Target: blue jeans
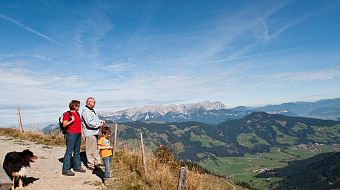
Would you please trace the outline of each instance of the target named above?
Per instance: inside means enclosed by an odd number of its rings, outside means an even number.
[[[110,165],[112,158],[112,156],[107,156],[109,157],[102,158],[105,166],[105,170],[104,179],[110,178]]]
[[[74,156],[73,161],[73,165],[74,169],[79,169],[81,165],[80,154],[81,136],[80,132],[79,134],[77,134],[67,133],[66,138],[66,152],[64,156],[63,162],[63,166],[62,171],[70,170],[71,166],[71,161],[72,151]]]

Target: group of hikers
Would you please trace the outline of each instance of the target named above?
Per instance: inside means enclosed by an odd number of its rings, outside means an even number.
[[[66,176],[74,176],[76,172],[86,172],[86,170],[81,167],[80,150],[81,141],[85,141],[87,162],[86,165],[87,169],[93,171],[101,166],[101,157],[105,167],[105,172],[103,180],[104,184],[105,184],[110,176],[110,165],[112,158],[112,150],[113,148],[110,144],[110,137],[111,131],[109,127],[105,127],[105,121],[100,120],[94,109],[96,103],[94,97],[88,97],[86,101],[85,107],[79,115],[80,101],[76,100],[72,100],[69,104],[70,111],[63,113],[62,125],[66,130],[65,138],[66,140],[66,150],[63,161],[62,174]],[[71,158],[73,152],[73,172],[71,170]],[[99,135],[101,137],[98,139]]]

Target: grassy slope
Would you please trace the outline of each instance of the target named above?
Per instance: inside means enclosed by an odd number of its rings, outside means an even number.
[[[112,177],[109,182],[107,189],[165,189],[176,189],[178,176],[179,166],[176,161],[168,160],[165,162],[154,156],[152,152],[146,152],[147,164],[147,172],[145,175],[142,166],[142,162],[141,153],[138,149],[128,146],[126,142],[120,142],[118,145],[118,149],[113,159],[113,163],[111,166]],[[233,184],[238,189],[244,189],[235,185],[230,181],[211,175],[202,174],[194,169],[188,170],[185,189],[189,190],[193,189],[198,190],[233,189]],[[50,135],[46,135],[36,132],[26,132],[22,135],[18,130],[5,128],[0,128],[0,135],[13,137],[24,140],[30,140],[39,144],[43,144],[51,146],[65,146],[65,142],[61,134]]]
[[[141,155],[139,150],[131,150],[131,148],[120,148],[120,151],[116,155],[111,168],[115,179],[121,182],[120,184],[114,183],[110,183],[109,188],[125,189],[176,189],[178,177],[179,165],[171,161],[163,162],[156,158],[152,153],[148,152],[146,154],[147,172],[145,174],[141,164],[142,160]],[[187,171],[186,185],[185,189],[200,190],[233,189],[231,185],[224,179],[211,175],[206,175],[202,174],[196,170],[192,169]],[[243,188],[237,187],[237,189],[241,189]]]

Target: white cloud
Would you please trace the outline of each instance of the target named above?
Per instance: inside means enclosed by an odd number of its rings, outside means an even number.
[[[33,75],[26,70],[18,68],[7,69],[1,68],[0,69],[0,83],[3,85],[25,86],[30,86],[34,87],[41,86],[46,84],[46,81],[42,80],[40,80],[38,76]]]
[[[77,87],[84,86],[83,81],[80,76],[72,75],[68,75],[61,72],[58,74],[53,74],[48,71],[46,73],[42,70],[38,71],[33,71],[28,69],[24,69],[31,63],[24,61],[18,60],[20,61],[8,62],[0,62],[0,84],[7,86],[11,86],[13,88],[24,87],[41,88],[45,88],[57,86],[59,83],[66,87],[71,87],[69,86]]]

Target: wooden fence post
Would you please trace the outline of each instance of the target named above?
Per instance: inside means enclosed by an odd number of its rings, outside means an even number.
[[[117,132],[118,124],[115,124],[115,131],[114,138],[113,151],[113,156],[115,154],[117,145],[116,146],[117,140]]]
[[[19,129],[22,134],[24,131],[22,125],[22,123],[20,111],[19,106],[17,109],[18,121]]]
[[[178,183],[178,185],[177,190],[183,190],[185,189],[185,185],[186,175],[187,172],[185,167],[181,167],[179,174]]]
[[[142,156],[143,164],[144,173],[146,176],[147,172],[146,165],[146,160],[144,152],[144,147],[142,133],[140,133],[141,141]]]

